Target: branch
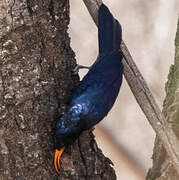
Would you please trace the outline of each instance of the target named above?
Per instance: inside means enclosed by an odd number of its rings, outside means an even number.
[[[124,55],[123,61],[124,69],[124,75],[127,81],[129,86],[135,97],[138,103],[145,115],[154,130],[159,137],[163,144],[163,145],[172,161],[172,162],[179,175],[179,142],[168,122],[166,120],[156,102],[151,92],[148,87],[146,82],[143,77],[135,63],[133,59],[124,42],[122,42],[121,47],[121,49]],[[89,12],[93,19],[97,26],[97,22],[98,10],[99,8],[102,3],[102,0],[83,0],[83,1],[88,9]]]

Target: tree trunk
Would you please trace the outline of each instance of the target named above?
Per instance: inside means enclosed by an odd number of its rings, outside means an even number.
[[[53,156],[54,152],[53,139],[53,133],[55,124],[60,117],[65,111],[72,90],[79,80],[78,76],[73,75],[72,71],[76,63],[74,58],[74,54],[70,47],[70,39],[67,32],[69,21],[69,2],[66,0],[61,1],[57,0],[43,0],[36,1],[28,0],[24,1],[16,0],[12,0],[6,1],[0,0],[0,179],[3,180],[38,180],[43,179],[52,180],[59,179],[88,179],[103,180],[108,179],[112,180],[116,178],[114,171],[111,166],[111,161],[103,155],[98,148],[91,131],[84,132],[81,136],[71,147],[67,148],[62,157],[62,166],[60,178],[56,173],[53,166]]]
[[[178,20],[178,25],[175,43],[176,46],[175,61],[174,65],[171,66],[167,84],[166,85],[166,97],[164,102],[163,111],[164,114],[167,120],[171,125],[178,139],[179,139],[179,18]],[[158,137],[156,137],[154,150],[153,157],[153,165],[152,169],[150,169],[148,173],[147,180],[178,180],[179,176],[172,165],[170,160],[167,155],[167,154],[162,145]]]

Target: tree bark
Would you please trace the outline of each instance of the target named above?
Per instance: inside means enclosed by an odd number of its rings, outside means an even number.
[[[175,61],[174,65],[171,66],[170,71],[168,77],[168,81],[166,84],[166,96],[163,107],[163,113],[167,120],[171,125],[173,130],[179,140],[179,18],[178,20],[178,25],[175,43],[176,47],[175,57]],[[158,137],[156,137],[154,150],[153,157],[153,167],[149,170],[147,178],[149,180],[178,180],[179,178],[179,173],[178,175],[175,169],[172,165],[170,160],[164,148],[163,147],[161,142]]]
[[[111,161],[102,154],[98,148],[91,131],[84,132],[76,142],[70,147],[65,150],[62,159],[62,168],[60,178],[56,173],[53,166],[53,155],[54,151],[53,140],[53,133],[55,124],[62,114],[65,112],[72,89],[78,84],[79,80],[78,76],[75,76],[72,71],[76,64],[73,52],[70,47],[70,39],[67,32],[69,21],[69,2],[66,0],[61,1],[57,0],[41,0],[37,1],[27,0],[14,0],[4,1],[0,0],[0,180],[24,180],[26,179],[31,180],[72,179],[79,180],[86,179],[94,180],[116,179],[115,173],[111,166]]]

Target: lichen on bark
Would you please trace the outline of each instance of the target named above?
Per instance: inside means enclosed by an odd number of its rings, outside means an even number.
[[[170,124],[172,128],[178,139],[179,139],[179,20],[178,18],[178,23],[176,36],[175,43],[175,58],[174,65],[171,66],[169,71],[168,80],[166,84],[166,97],[164,101],[163,108],[163,113],[166,118],[166,119]],[[147,176],[147,180],[177,180],[179,179],[179,175],[175,170],[164,148],[163,147],[161,142],[158,137],[156,137],[153,156],[153,166],[149,171]]]
[[[166,85],[166,94],[167,94],[166,98],[164,102],[164,106],[163,111],[167,119],[172,125],[174,131],[178,138],[179,140],[179,21],[178,24],[178,30],[176,34],[175,45],[176,50],[175,51],[175,61],[174,65],[171,66],[170,71],[168,78],[168,81]]]

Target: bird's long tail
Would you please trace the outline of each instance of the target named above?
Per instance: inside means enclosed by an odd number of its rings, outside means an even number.
[[[99,9],[98,14],[98,30],[99,48],[99,55],[102,56],[103,56],[110,53],[111,52],[120,49],[120,46],[122,38],[122,31],[120,23],[114,18],[107,7],[103,4],[102,4]]]

